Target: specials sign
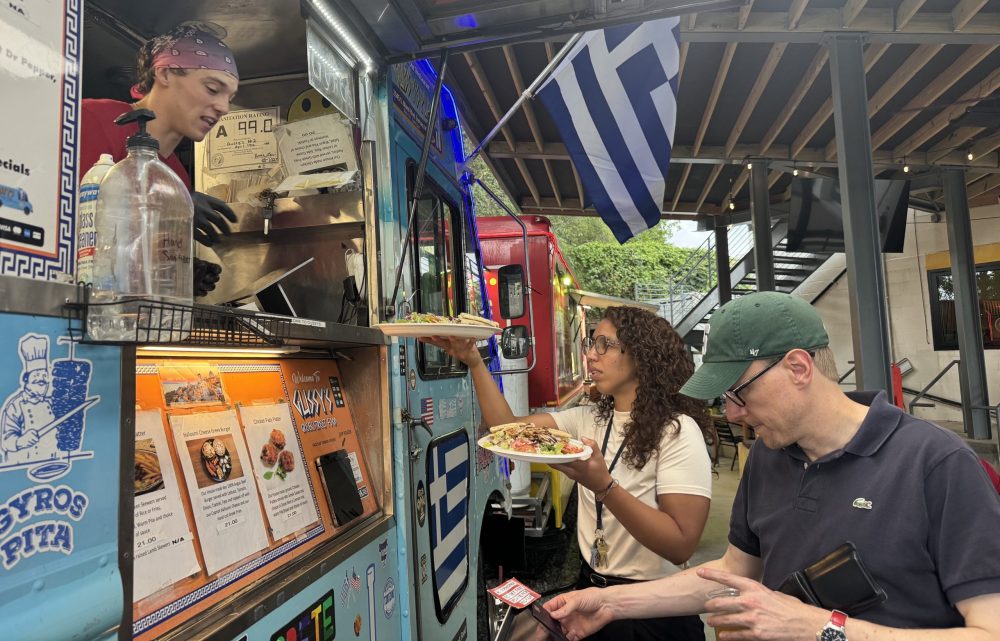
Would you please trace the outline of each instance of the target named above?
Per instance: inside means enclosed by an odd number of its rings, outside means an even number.
[[[4,135],[0,137],[0,275],[13,275],[42,280],[68,280],[74,272],[73,244],[78,170],[76,144],[79,139],[80,59],[80,18],[81,2],[30,2],[23,0],[7,0],[0,6],[0,82],[4,89],[0,94],[0,113],[4,113]]]

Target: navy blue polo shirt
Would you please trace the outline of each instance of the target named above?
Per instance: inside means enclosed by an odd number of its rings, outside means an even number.
[[[942,628],[963,626],[963,619],[953,604],[971,597],[1000,592],[1000,500],[974,453],[952,432],[906,414],[887,402],[885,393],[848,393],[851,400],[871,406],[859,430],[845,447],[811,463],[797,444],[775,451],[758,442],[751,449],[732,510],[729,541],[740,550],[763,560],[763,585],[776,590],[792,571],[803,569],[848,540],[854,542],[866,567],[888,595],[885,603],[859,614],[857,618],[899,628]]]

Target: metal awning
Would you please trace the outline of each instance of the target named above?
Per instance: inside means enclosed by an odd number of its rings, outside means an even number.
[[[459,2],[452,0],[389,0],[385,3],[366,0],[333,0],[331,4],[356,32],[362,35],[371,49],[384,61],[391,63],[428,57],[445,48],[455,52],[535,39],[546,39],[589,30],[726,7],[738,7],[745,0],[559,0],[475,0]],[[320,5],[324,0],[305,0],[305,4]]]
[[[602,308],[623,306],[640,308],[655,313],[659,312],[659,307],[654,304],[582,290],[576,289],[569,289],[569,293],[579,304],[593,307]]]
[[[749,207],[748,161],[758,156],[770,159],[769,187],[772,203],[787,202],[792,172],[834,175],[837,160],[828,51],[824,43],[829,34],[849,29],[868,33],[865,61],[874,165],[879,178],[916,178],[943,165],[966,167],[970,206],[995,205],[1000,194],[1000,0],[752,0],[739,8],[684,16],[681,20],[681,60],[676,131],[662,209],[664,219],[706,219]],[[486,148],[492,165],[510,196],[526,215],[595,215],[554,123],[538,101],[528,101]],[[477,140],[487,134],[557,52],[565,38],[492,46],[451,56],[448,67],[449,85],[463,107],[468,133]],[[913,190],[931,207],[944,207],[938,181],[927,181],[929,187]]]

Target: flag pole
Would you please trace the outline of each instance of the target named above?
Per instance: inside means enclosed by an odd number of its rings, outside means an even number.
[[[551,73],[562,61],[583,35],[583,33],[576,33],[566,43],[541,72],[528,88],[524,90],[517,100],[465,160],[467,166],[486,146],[517,111],[525,101],[533,97],[535,92]]]

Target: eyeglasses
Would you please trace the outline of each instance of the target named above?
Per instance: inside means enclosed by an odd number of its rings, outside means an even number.
[[[582,339],[581,344],[586,354],[592,347],[598,355],[605,355],[610,347],[619,347],[624,352],[621,341],[609,339],[605,335],[600,335],[595,338],[586,337]]]
[[[724,392],[723,397],[739,407],[746,407],[746,402],[740,395],[748,386],[761,377],[783,360],[784,356],[775,360],[762,370],[748,380],[741,384]]]

